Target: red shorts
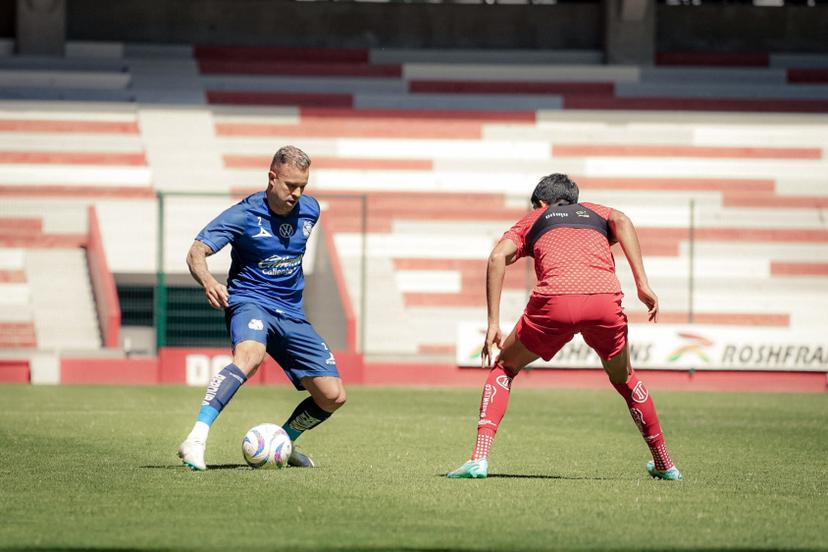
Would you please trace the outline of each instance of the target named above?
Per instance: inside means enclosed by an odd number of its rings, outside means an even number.
[[[609,294],[556,295],[550,296],[533,295],[516,327],[517,338],[525,347],[545,360],[551,359],[576,333],[580,332],[585,342],[605,361],[622,351],[627,342],[627,318],[621,306],[623,293]]]

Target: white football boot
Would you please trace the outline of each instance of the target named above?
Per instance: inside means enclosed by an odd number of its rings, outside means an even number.
[[[206,443],[194,440],[188,438],[178,447],[178,456],[187,467],[194,471],[205,471],[207,468],[204,458]]]

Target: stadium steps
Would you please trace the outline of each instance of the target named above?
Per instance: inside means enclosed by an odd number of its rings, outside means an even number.
[[[0,349],[33,348],[37,346],[37,342],[34,330],[33,318],[30,304],[31,292],[25,273],[25,255],[24,250],[17,248],[0,248]],[[20,225],[39,228],[42,224],[36,219],[30,219],[22,221]],[[11,229],[7,223],[8,219],[0,219],[0,232],[4,235]]]
[[[80,249],[68,249],[54,248],[42,250],[30,249],[26,251],[26,274],[31,290],[31,300],[34,322],[39,348],[61,350],[88,350],[101,348],[101,339],[84,251]]]

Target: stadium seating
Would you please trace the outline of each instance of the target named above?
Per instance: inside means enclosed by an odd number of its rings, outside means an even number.
[[[453,350],[456,322],[485,318],[484,259],[499,236],[528,209],[528,194],[541,175],[566,171],[580,183],[583,200],[609,204],[629,214],[638,226],[652,284],[662,297],[663,321],[722,324],[809,327],[825,312],[828,234],[822,211],[827,204],[828,82],[824,56],[770,55],[728,61],[664,55],[656,67],[604,66],[597,52],[459,51],[205,48],[101,44],[78,46],[63,60],[0,57],[0,194],[25,202],[34,197],[96,205],[110,268],[118,276],[155,273],[157,220],[156,191],[228,194],[197,198],[168,197],[165,206],[165,270],[184,275],[183,257],[196,231],[237,195],[264,188],[264,171],[275,148],[288,142],[301,146],[314,158],[310,192],[321,199],[357,317],[365,315],[365,347],[368,354],[447,354]],[[504,299],[504,320],[518,316],[535,276],[525,263],[510,270]],[[361,298],[362,227],[367,228],[367,297]],[[633,294],[632,278],[618,251],[619,274],[628,296]],[[626,303],[632,320],[642,320],[644,310],[630,297]],[[16,242],[4,228],[2,247],[34,247]],[[358,194],[366,194],[367,221],[362,222]],[[227,266],[227,255],[212,261],[217,273]],[[0,270],[4,278],[19,278],[13,267]],[[67,240],[48,231],[38,240]],[[8,295],[35,297],[38,289]],[[4,279],[2,286],[33,285]],[[692,239],[692,298],[689,278]]]

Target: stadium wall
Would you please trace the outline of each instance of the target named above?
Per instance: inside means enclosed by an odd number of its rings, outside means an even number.
[[[826,33],[828,26],[828,6],[807,7],[801,6],[791,6],[767,8],[758,8],[748,5],[732,5],[725,4],[706,6],[658,6],[656,26],[656,50],[662,52],[694,52],[705,51],[721,53],[791,52],[828,52]]]
[[[574,5],[527,6],[442,4],[297,2],[275,2],[268,0],[172,0],[164,2],[147,2],[143,0],[121,0],[117,2],[101,2],[94,0],[73,0],[67,3],[67,39],[201,44],[209,45],[363,48],[372,47],[465,48],[601,49],[603,44],[603,12],[600,2]]]
[[[163,348],[157,357],[133,358],[59,358],[55,374],[38,374],[36,364],[23,360],[0,360],[0,383],[35,383],[97,385],[135,385],[182,384],[203,388],[210,378],[232,360],[225,348]],[[642,377],[651,389],[694,391],[828,393],[828,381],[824,372],[712,371],[642,370]],[[462,368],[452,364],[422,363],[364,363],[360,355],[336,350],[337,363],[346,385],[446,387],[479,387],[485,379],[485,370],[478,368]],[[522,388],[577,389],[610,389],[607,377],[601,369],[545,369],[525,371],[518,377]],[[283,371],[268,357],[264,364],[248,383],[254,385],[290,385]]]

